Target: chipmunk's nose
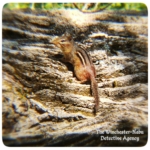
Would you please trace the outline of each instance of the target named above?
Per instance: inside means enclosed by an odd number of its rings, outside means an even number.
[[[55,37],[48,42],[51,44],[56,44],[57,42],[58,36]]]
[[[49,41],[50,44],[54,44],[54,40],[52,39],[50,40]]]

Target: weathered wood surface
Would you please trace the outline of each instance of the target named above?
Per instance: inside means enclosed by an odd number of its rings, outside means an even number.
[[[3,9],[3,38],[2,43],[3,57],[3,73],[2,77],[3,81],[3,99],[2,103],[3,113],[3,140],[6,145],[27,146],[100,146],[116,145],[137,146],[144,145],[147,141],[148,109],[148,60],[147,56],[148,46],[148,22],[147,13],[127,12],[111,12],[105,11],[98,13],[88,14],[84,14],[76,10],[56,10],[50,11],[32,10],[14,10],[12,11]],[[62,35],[66,31],[71,32],[77,44],[85,47],[91,56],[97,71],[97,79],[101,101],[99,111],[95,117],[92,112],[94,104],[94,100],[90,92],[90,84],[80,84],[73,74],[73,69],[71,65],[63,63],[59,59],[62,55],[61,50],[50,44],[49,43],[54,36]],[[132,131],[134,129],[140,129],[145,134],[137,134],[141,141],[101,141],[98,132],[122,130],[128,130]]]

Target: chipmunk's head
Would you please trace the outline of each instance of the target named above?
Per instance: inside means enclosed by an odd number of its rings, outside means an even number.
[[[55,37],[51,42],[62,50],[64,51],[69,48],[71,48],[73,44],[73,40],[70,34],[65,34],[59,37]]]

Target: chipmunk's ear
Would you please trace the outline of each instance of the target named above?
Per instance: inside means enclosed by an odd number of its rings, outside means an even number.
[[[72,40],[72,38],[71,34],[67,32],[66,34],[65,32],[65,35],[70,42]]]

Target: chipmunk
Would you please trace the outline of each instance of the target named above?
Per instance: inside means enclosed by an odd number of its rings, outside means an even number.
[[[99,105],[99,101],[98,86],[95,78],[96,76],[96,71],[91,59],[87,52],[83,49],[76,45],[71,36],[72,35],[66,34],[65,34],[60,37],[56,37],[50,42],[52,43],[56,46],[62,50],[64,56],[64,60],[67,62],[71,63],[73,65],[75,74],[78,80],[80,80],[80,83],[84,83],[88,81],[92,82],[91,83],[92,95],[94,96],[95,100],[94,112],[95,114],[98,110]]]

